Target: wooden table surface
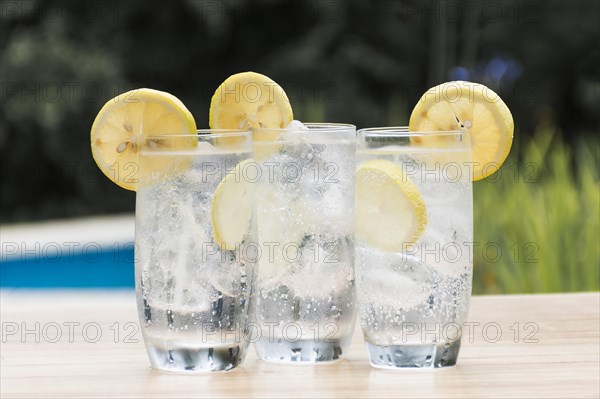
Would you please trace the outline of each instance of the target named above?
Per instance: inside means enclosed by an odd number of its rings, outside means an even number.
[[[410,397],[479,398],[483,397],[596,398],[600,397],[600,294],[596,293],[473,297],[470,311],[471,333],[463,337],[463,345],[457,366],[444,369],[385,371],[371,368],[359,329],[355,333],[351,349],[344,360],[332,364],[313,366],[280,366],[259,361],[252,349],[241,368],[228,373],[189,375],[164,374],[150,369],[139,331],[133,291],[0,291],[2,334],[0,372],[0,397],[279,397]]]

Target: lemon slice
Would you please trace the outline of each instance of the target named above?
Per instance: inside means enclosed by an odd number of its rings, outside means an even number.
[[[472,176],[474,181],[480,180],[492,174],[498,170],[507,157],[511,147],[513,138],[514,122],[509,109],[499,96],[490,89],[481,84],[463,81],[453,81],[441,84],[428,90],[421,98],[415,107],[410,117],[409,130],[427,132],[454,130],[465,128],[469,129],[472,149],[471,160],[473,164]],[[431,138],[419,137],[411,138],[412,142],[417,143],[421,142],[426,145],[440,145],[439,140],[432,136]]]
[[[108,101],[97,114],[91,129],[91,148],[93,157],[102,172],[112,181],[123,188],[135,191],[140,179],[140,171],[139,154],[146,149],[175,148],[182,149],[194,147],[197,143],[195,139],[163,140],[150,141],[146,139],[152,136],[176,134],[196,134],[196,124],[191,114],[181,101],[169,93],[143,88],[124,93]],[[151,161],[144,165],[144,173],[162,172],[174,168],[173,162],[181,162],[174,157],[152,157]]]
[[[209,124],[212,129],[236,129],[240,130],[254,128],[262,128],[281,129],[287,127],[293,119],[293,114],[290,102],[284,90],[275,82],[267,76],[253,72],[244,72],[230,76],[219,86],[212,97],[209,114]],[[279,136],[279,131],[264,131],[253,134],[255,159],[261,160],[278,150],[278,146],[275,142]],[[240,138],[220,138],[215,144],[235,145]]]
[[[230,76],[220,85],[212,97],[209,114],[209,126],[214,129],[235,129],[239,130],[253,128],[284,128],[294,119],[290,103],[287,96],[282,88],[267,76],[253,72],[244,72]]]
[[[256,182],[246,177],[246,167],[256,163],[251,159],[247,159],[237,164],[234,169],[228,172],[219,184],[214,194],[212,205],[211,220],[215,242],[224,250],[235,250],[237,245],[243,242],[250,231],[251,221],[253,216],[254,194],[254,190]]]
[[[398,165],[390,161],[382,159],[373,159],[363,162],[358,168],[356,174],[356,235],[359,240],[364,240],[370,245],[386,252],[402,252],[406,245],[416,242],[422,234],[427,223],[426,206],[418,189]]]

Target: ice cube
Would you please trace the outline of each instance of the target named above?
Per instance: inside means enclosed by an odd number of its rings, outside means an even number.
[[[326,190],[324,190],[320,204],[315,204],[314,209],[323,209],[323,214],[320,223],[325,223],[335,229],[339,235],[349,235],[352,233],[354,220],[347,215],[352,214],[353,210],[352,208],[353,202],[349,197],[353,193],[348,191],[344,191],[340,185],[328,185]]]
[[[427,209],[430,222],[415,248],[417,252],[415,255],[443,275],[449,277],[458,277],[470,267],[471,251],[469,246],[473,236],[471,216],[469,214],[471,207],[467,205],[461,207],[448,205],[432,205]]]
[[[286,274],[282,277],[281,282],[284,285],[288,287],[294,296],[304,298],[323,298],[329,295],[332,287],[331,282],[335,278],[335,274],[318,272],[300,275],[296,274]]]
[[[424,303],[429,296],[429,292],[423,289],[423,287],[414,280],[407,276],[395,273],[389,273],[381,269],[373,272],[369,279],[369,285],[372,292],[373,301],[379,305],[395,308],[408,309],[418,305]]]
[[[196,146],[196,151],[205,153],[208,152],[216,152],[216,148],[210,143],[205,141],[199,141],[197,147]]]
[[[279,136],[278,141],[298,140],[298,133],[310,130],[301,122],[297,120],[293,120],[285,127],[285,131]]]
[[[417,306],[426,302],[432,290],[435,274],[433,270],[414,256],[403,254],[382,253],[371,249],[359,248],[357,252],[357,266],[360,270],[358,284],[360,293],[365,296],[366,302],[372,302],[377,305],[390,307],[398,309],[407,309]]]
[[[234,297],[239,296],[241,287],[240,283],[240,279],[245,273],[245,269],[236,260],[232,250],[231,253],[225,254],[226,262],[218,262],[218,258],[211,266],[208,275],[209,280],[213,286],[215,290],[219,291],[227,296]],[[220,252],[218,256],[224,256]]]
[[[292,120],[286,128],[286,130],[308,130],[310,129],[301,122],[302,121],[296,120]]]
[[[287,272],[290,263],[285,261],[280,255],[269,260],[269,255],[264,251],[268,251],[268,248],[264,247],[258,267],[258,271],[261,283],[261,287],[271,287],[280,284],[283,277]]]

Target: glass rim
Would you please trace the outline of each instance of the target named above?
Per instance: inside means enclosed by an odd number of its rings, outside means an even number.
[[[342,132],[348,130],[356,131],[356,126],[351,124],[341,123],[326,123],[308,122],[306,123],[302,122],[303,125],[308,128],[307,130],[299,129],[277,128],[269,128],[261,127],[255,128],[251,126],[250,131],[255,132],[300,132],[311,133],[315,132],[324,133],[331,133]]]
[[[185,134],[170,134],[166,133],[162,134],[151,135],[144,138],[145,140],[158,139],[180,139],[197,137],[198,138],[209,138],[232,137],[237,137],[250,136],[252,132],[249,130],[227,129],[197,129],[195,135],[191,133]]]
[[[470,131],[468,128],[464,128],[452,130],[430,130],[410,131],[408,126],[390,126],[387,127],[362,128],[357,131],[357,135],[368,137],[400,137],[435,136],[462,136]]]

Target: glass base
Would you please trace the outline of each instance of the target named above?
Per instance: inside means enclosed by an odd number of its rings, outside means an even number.
[[[232,370],[241,364],[246,354],[247,345],[240,345],[236,344],[214,347],[190,348],[178,348],[164,349],[151,344],[146,346],[152,368],[165,372],[184,373],[196,373],[222,371]]]
[[[460,339],[451,343],[439,344],[427,344],[379,346],[369,343],[367,345],[371,366],[378,368],[392,369],[405,368],[436,368],[452,366],[456,364],[460,347]]]
[[[296,342],[289,342],[285,341],[277,342],[268,342],[268,340],[260,340],[255,346],[258,357],[264,361],[281,363],[310,364],[328,362],[339,360],[342,354],[342,345],[340,341],[324,342],[316,342],[313,340],[300,340]]]

